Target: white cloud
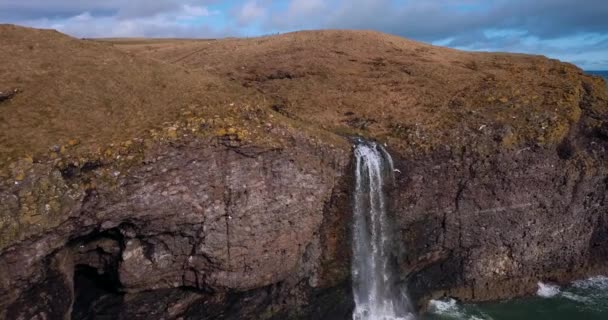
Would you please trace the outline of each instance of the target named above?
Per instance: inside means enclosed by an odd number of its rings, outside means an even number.
[[[295,14],[305,15],[312,14],[320,14],[322,9],[325,8],[325,2],[321,0],[293,0],[290,4],[288,9],[290,13]]]
[[[249,0],[242,5],[238,10],[236,15],[237,21],[241,25],[247,25],[252,24],[256,22],[265,18],[267,13],[267,9],[261,6],[262,5],[255,0]]]
[[[325,23],[323,20],[328,17],[330,11],[325,1],[321,0],[291,0],[288,5],[286,11],[280,12],[274,12],[270,20],[265,22],[265,26],[271,29],[280,29],[284,28],[288,29],[305,28],[315,24],[323,25]]]
[[[34,27],[54,29],[78,37],[196,37],[216,37],[225,35],[225,30],[214,30],[204,25],[205,18],[217,13],[200,6],[183,5],[175,10],[143,17],[133,17],[127,18],[119,15],[103,16],[96,16],[89,12],[84,12],[67,18],[51,19],[46,18],[24,21],[23,24]]]
[[[89,21],[93,19],[92,15],[88,12],[85,12],[79,15],[75,16],[72,18],[74,21],[83,22]]]
[[[410,0],[406,1],[384,0],[239,0],[232,2],[225,12],[211,11],[209,6],[221,2],[214,0],[0,0],[0,21],[37,27],[52,28],[80,37],[107,36],[189,37],[215,37],[229,35],[249,35],[289,31],[300,29],[335,28],[346,29],[368,29],[395,34],[415,39],[475,50],[526,51],[571,59],[594,61],[604,61],[606,47],[594,44],[581,51],[581,46],[594,41],[580,40],[588,35],[608,35],[608,9],[607,0],[584,0],[585,4],[573,5],[572,0]],[[551,41],[568,39],[568,46],[556,46]],[[523,34],[512,34],[515,30]]]
[[[182,10],[184,14],[184,16],[195,17],[203,17],[220,14],[220,12],[216,10],[215,11],[211,11],[207,8],[209,7],[201,6],[196,6],[185,4],[187,5],[183,5]]]

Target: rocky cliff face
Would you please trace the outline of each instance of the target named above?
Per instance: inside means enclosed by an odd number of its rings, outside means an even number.
[[[539,280],[566,282],[591,274],[606,272],[606,225],[608,181],[606,162],[607,139],[603,131],[605,119],[590,108],[594,92],[603,97],[601,86],[593,87],[583,83],[584,90],[580,100],[581,116],[561,142],[549,148],[534,144],[508,151],[501,147],[500,128],[485,128],[485,135],[497,140],[490,154],[480,154],[475,143],[461,149],[446,148],[429,155],[402,158],[399,164],[406,174],[401,175],[398,188],[393,196],[401,246],[399,255],[403,273],[410,275],[407,281],[417,297],[450,296],[468,300],[497,300],[534,293]],[[479,142],[492,147],[482,136]]]
[[[482,300],[501,299],[535,293],[538,280],[565,282],[593,273],[605,272],[606,256],[603,249],[606,237],[606,179],[605,158],[592,159],[581,157],[562,159],[555,151],[523,150],[510,153],[499,153],[489,158],[464,151],[455,156],[450,151],[427,158],[406,160],[400,164],[409,171],[400,181],[401,188],[395,192],[395,210],[397,214],[402,272],[409,275],[407,280],[416,297],[439,297],[444,295],[467,300]]]
[[[156,313],[158,317],[178,317],[211,295],[216,299],[223,294],[266,288],[288,281],[293,285],[305,278],[307,287],[317,287],[321,277],[322,254],[332,246],[320,240],[330,221],[332,203],[345,187],[343,182],[349,155],[338,150],[324,150],[303,144],[293,150],[272,150],[249,147],[227,147],[202,140],[168,146],[153,147],[146,152],[141,165],[127,172],[118,172],[101,164],[94,168],[79,167],[63,173],[34,164],[31,170],[37,173],[2,193],[3,203],[22,204],[26,201],[14,194],[30,194],[44,200],[35,188],[44,183],[68,195],[71,203],[61,202],[64,210],[51,227],[43,227],[3,250],[1,272],[4,317],[12,319],[63,318],[71,313],[92,316],[84,310],[91,308],[101,314],[111,312],[104,307],[111,303],[118,307],[124,303],[126,308],[114,311],[125,318],[149,317],[150,312],[132,301],[165,294],[169,302]],[[98,182],[96,175],[103,170],[111,170],[117,178],[110,183]],[[72,187],[89,179],[96,182],[96,187],[82,192]],[[44,296],[45,304],[31,303]]]
[[[427,298],[448,295],[467,300],[490,300],[532,293],[538,280],[566,281],[575,277],[606,270],[608,231],[608,151],[608,97],[603,80],[583,75],[576,67],[540,57],[467,53],[425,45],[379,34],[355,32],[312,32],[249,40],[117,42],[111,44],[75,40],[55,33],[2,25],[9,46],[0,49],[0,61],[14,61],[13,66],[25,66],[25,58],[40,64],[35,68],[14,68],[0,79],[0,89],[20,89],[8,100],[0,101],[0,124],[11,137],[2,140],[0,199],[0,318],[15,319],[349,319],[352,306],[350,287],[350,197],[353,184],[349,136],[355,135],[386,142],[400,172],[390,198],[396,237],[393,251],[404,281],[421,306]],[[76,95],[71,94],[72,80],[91,67],[106,71],[90,74]],[[119,94],[97,89],[115,86],[108,79],[134,86]],[[100,68],[106,60],[126,67]],[[78,52],[59,61],[57,52]],[[109,128],[92,132],[102,122]],[[59,114],[46,122],[41,120],[47,115]]]

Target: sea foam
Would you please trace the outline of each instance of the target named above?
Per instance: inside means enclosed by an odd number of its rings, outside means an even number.
[[[560,287],[556,285],[548,284],[542,282],[538,282],[538,286],[537,295],[541,297],[548,298],[554,297],[560,293]]]
[[[573,287],[580,289],[591,289],[608,290],[608,277],[604,276],[595,276],[584,280],[573,281]]]
[[[476,314],[471,314],[472,312],[469,312],[453,298],[447,298],[440,300],[433,300],[429,301],[429,312],[433,314],[441,316],[442,319],[465,320],[491,320],[493,319],[489,316],[479,312],[474,312]]]

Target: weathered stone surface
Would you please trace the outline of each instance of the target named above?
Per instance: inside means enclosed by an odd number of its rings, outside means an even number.
[[[44,275],[49,266],[47,260],[57,256],[53,253],[67,245],[66,254],[74,261],[69,268],[88,267],[100,275],[117,273],[117,291],[135,293],[151,290],[192,288],[206,292],[243,292],[276,284],[291,279],[300,281],[298,276],[311,277],[318,271],[324,244],[319,241],[326,210],[348,164],[348,153],[336,150],[324,154],[307,147],[291,150],[237,150],[220,146],[212,147],[208,141],[194,141],[190,144],[177,147],[161,146],[149,149],[142,165],[118,178],[117,184],[104,186],[101,182],[71,209],[74,213],[56,226],[51,226],[42,233],[8,247],[1,255],[2,300],[8,311],[28,303],[22,290],[38,286],[55,286],[55,281]],[[69,308],[72,285],[64,288]],[[29,188],[32,184],[26,182],[14,188]],[[309,287],[319,286],[318,280],[310,280]],[[71,281],[75,273],[65,272],[65,276]]]
[[[36,278],[37,282],[33,282],[21,290],[13,290],[20,295],[14,300],[3,301],[3,308],[5,308],[2,313],[3,318],[21,320],[34,319],[38,320],[51,319],[70,319],[70,314],[74,297],[73,294],[73,284],[72,280],[73,266],[71,259],[71,255],[65,251],[57,253],[41,262],[40,274],[30,275],[31,278]]]
[[[446,295],[468,300],[490,300],[530,294],[535,291],[537,281],[548,280],[563,282],[583,276],[587,273],[605,270],[606,256],[598,252],[597,234],[606,234],[604,221],[607,210],[606,196],[607,190],[606,179],[608,172],[602,164],[603,159],[583,159],[561,160],[554,151],[525,151],[498,155],[488,158],[466,152],[456,157],[449,153],[439,154],[435,157],[405,161],[398,164],[406,174],[399,180],[401,188],[395,192],[395,212],[398,226],[399,242],[403,248],[400,255],[403,274],[409,274],[412,291],[416,297]]]
[[[591,274],[606,272],[608,257],[604,249],[608,232],[605,221],[608,210],[608,142],[589,124],[601,118],[584,106],[588,98],[584,95],[581,99],[582,113],[580,122],[575,124],[564,142],[549,148],[533,144],[514,150],[505,150],[498,145],[490,146],[490,154],[480,154],[476,145],[455,150],[448,147],[431,155],[398,159],[397,166],[404,174],[400,176],[398,189],[392,195],[401,251],[397,254],[404,274],[408,274],[411,288],[417,298],[444,295],[469,300],[495,300],[535,293],[537,281],[546,280],[564,283]]]

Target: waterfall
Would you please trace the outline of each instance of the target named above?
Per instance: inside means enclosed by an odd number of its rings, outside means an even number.
[[[384,189],[386,183],[394,183],[394,171],[392,158],[382,146],[373,142],[358,141],[354,151],[356,162],[355,174],[356,178],[356,184],[354,200],[353,245],[352,273],[355,308],[353,315],[353,320],[411,320],[415,318],[408,295],[404,288],[399,288],[390,256],[390,248],[392,239]]]

